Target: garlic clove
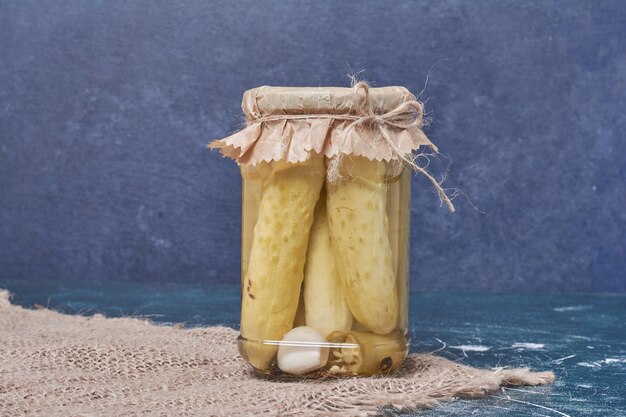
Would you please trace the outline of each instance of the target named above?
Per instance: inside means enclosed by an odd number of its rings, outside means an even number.
[[[327,364],[329,351],[327,347],[319,346],[322,343],[326,343],[325,338],[317,331],[313,328],[308,326],[301,326],[293,329],[286,333],[283,337],[282,342],[294,342],[307,343],[303,346],[295,346],[287,344],[282,344],[279,346],[277,358],[278,367],[284,372],[296,375],[302,375],[320,368]]]

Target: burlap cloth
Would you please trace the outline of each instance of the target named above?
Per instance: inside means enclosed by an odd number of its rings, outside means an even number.
[[[0,416],[38,415],[47,416],[197,415],[202,416],[254,415],[273,416],[309,415],[344,416],[375,414],[380,406],[392,404],[398,407],[423,407],[456,397],[480,397],[498,390],[500,386],[539,385],[551,382],[555,378],[552,372],[532,372],[527,369],[479,370],[428,354],[411,354],[396,376],[370,379],[358,378],[317,382],[272,382],[254,378],[236,350],[236,330],[224,327],[184,328],[177,326],[159,326],[140,319],[71,316],[44,309],[32,310],[12,305],[7,291],[0,291]]]

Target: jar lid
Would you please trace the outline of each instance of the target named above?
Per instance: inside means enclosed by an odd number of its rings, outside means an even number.
[[[353,88],[335,87],[284,87],[263,86],[245,91],[242,102],[242,108],[247,120],[251,121],[265,117],[279,115],[326,114],[357,114],[359,109],[364,103],[367,94],[373,110],[376,114],[382,114],[394,109],[403,103],[409,101],[416,101],[416,97],[403,87],[394,86],[353,90]]]
[[[438,150],[422,131],[423,106],[405,87],[395,87],[370,88],[363,81],[351,88],[329,87],[276,87],[264,86],[245,91],[242,106],[246,119],[247,127],[223,139],[213,141],[208,147],[219,149],[223,155],[235,159],[239,165],[255,165],[259,163],[279,160],[293,163],[305,161],[313,154],[318,154],[331,158],[340,154],[362,156],[372,160],[403,160],[423,145],[434,151]]]

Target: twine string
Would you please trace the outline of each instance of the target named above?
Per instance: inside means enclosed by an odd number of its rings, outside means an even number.
[[[343,132],[338,153],[329,165],[327,176],[329,182],[337,181],[341,176],[339,168],[343,157],[342,148],[350,132],[358,127],[365,125],[371,126],[379,131],[394,156],[409,166],[414,171],[426,177],[434,186],[441,201],[446,204],[450,212],[455,212],[454,205],[439,182],[429,173],[421,167],[410,157],[406,155],[398,148],[389,135],[389,128],[401,129],[405,130],[414,127],[422,128],[424,109],[422,103],[416,100],[405,101],[392,110],[382,114],[376,114],[370,99],[368,83],[361,81],[352,86],[355,103],[362,103],[355,106],[357,114],[314,114],[292,115],[277,115],[257,118],[249,121],[250,124],[284,120],[313,119],[325,119],[348,120],[352,121]],[[364,94],[363,99],[359,100],[358,93],[362,90]]]

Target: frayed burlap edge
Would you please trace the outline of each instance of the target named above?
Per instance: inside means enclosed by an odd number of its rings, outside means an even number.
[[[195,416],[258,415],[281,416],[358,416],[375,414],[382,406],[391,405],[398,408],[430,407],[455,397],[479,398],[497,391],[503,386],[542,385],[554,381],[553,372],[533,372],[528,369],[506,369],[484,370],[469,367],[431,354],[411,354],[395,376],[378,378],[356,378],[310,382],[272,382],[255,378],[237,352],[235,330],[225,327],[183,328],[179,326],[159,326],[144,320],[129,318],[106,318],[101,315],[87,317],[66,315],[43,308],[33,310],[11,305],[7,291],[0,291],[0,415],[80,416],[191,415]]]

